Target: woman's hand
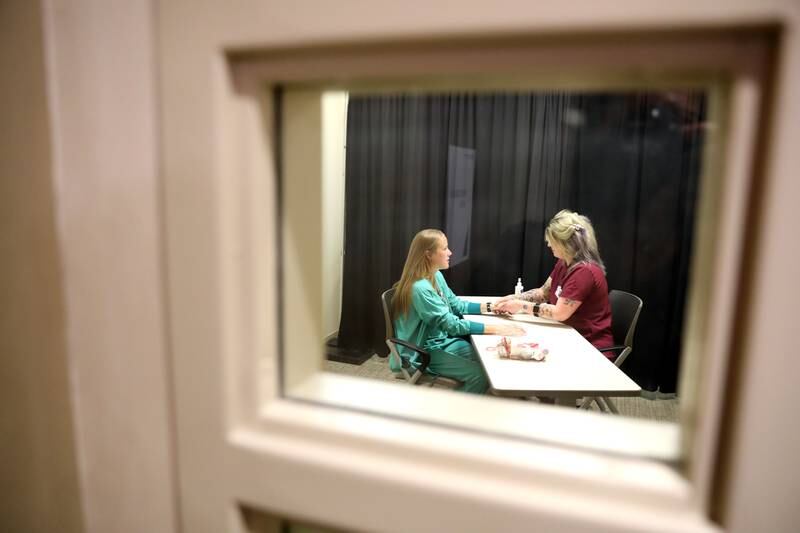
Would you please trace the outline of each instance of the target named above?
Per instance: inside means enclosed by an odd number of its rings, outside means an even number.
[[[503,301],[499,301],[492,304],[492,311],[498,314],[513,314],[519,312],[522,308],[525,303],[521,300],[514,299],[513,298],[508,300]]]
[[[492,324],[485,327],[485,333],[487,334],[507,336],[520,336],[525,334],[525,329],[519,326],[512,324]]]
[[[493,309],[496,304],[515,299],[515,295],[514,294],[511,294],[504,296],[492,302]]]

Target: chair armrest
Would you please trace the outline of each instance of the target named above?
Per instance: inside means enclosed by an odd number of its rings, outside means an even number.
[[[605,348],[598,349],[601,353],[606,352],[617,352],[612,360],[612,361],[616,363],[616,359],[618,359],[621,354],[626,350],[627,346],[613,346]]]
[[[430,356],[429,352],[412,343],[410,343],[394,337],[387,339],[393,343],[403,346],[416,352],[420,354],[422,360],[420,365],[418,368],[421,372],[425,372],[430,362]]]
[[[621,352],[627,347],[625,346],[613,346],[611,347],[610,347],[598,349],[598,351],[603,352],[614,351]]]

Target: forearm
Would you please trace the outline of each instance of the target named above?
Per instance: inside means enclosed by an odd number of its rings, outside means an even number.
[[[479,334],[483,333],[484,328],[483,324],[479,322],[475,322],[459,317],[448,312],[449,313],[443,313],[437,316],[423,317],[423,321],[432,326],[437,328],[445,333],[449,336],[456,337],[471,334]]]
[[[551,278],[549,276],[545,283],[541,287],[522,293],[518,298],[528,302],[537,303],[545,302],[548,300],[551,282]]]
[[[420,290],[413,293],[412,304],[417,314],[424,323],[445,333],[449,336],[463,336],[469,334],[482,333],[483,329],[482,324],[464,319],[461,314],[454,314],[439,295],[432,290]],[[463,301],[465,314],[480,314],[481,305],[476,302],[469,302]]]
[[[550,319],[562,322],[570,318],[581,302],[560,298],[557,304],[541,303],[532,303],[526,302],[522,304],[521,312],[523,313]]]
[[[529,302],[536,303],[540,303],[546,301],[546,296],[541,288],[537,288],[522,293],[516,298]]]
[[[493,302],[485,302],[480,304],[480,313],[483,314],[494,313]]]
[[[526,314],[559,320],[553,316],[554,314],[556,306],[551,304],[531,301],[527,301],[521,306],[520,312]],[[536,306],[538,303],[538,309]]]
[[[491,302],[485,302],[481,303],[473,302],[466,302],[461,312],[465,315],[484,314],[492,313],[494,309]]]

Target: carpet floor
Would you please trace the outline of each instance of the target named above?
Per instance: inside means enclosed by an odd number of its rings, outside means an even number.
[[[679,408],[678,399],[673,397],[652,399],[643,397],[633,398],[620,397],[613,400],[621,415],[637,418],[670,422],[678,422],[679,416]],[[361,364],[357,365],[326,360],[324,369],[329,372],[372,379],[391,381],[397,381],[389,367],[387,358],[382,358],[374,355]],[[597,404],[592,403],[591,408],[598,411]]]

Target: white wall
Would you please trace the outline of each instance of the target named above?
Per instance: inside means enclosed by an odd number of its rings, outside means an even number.
[[[348,95],[344,92],[328,92],[323,95],[322,107],[323,139],[322,155],[323,167],[323,281],[322,285],[323,291],[322,299],[323,311],[323,332],[326,337],[338,331],[341,312],[344,224],[344,210],[346,119]]]

